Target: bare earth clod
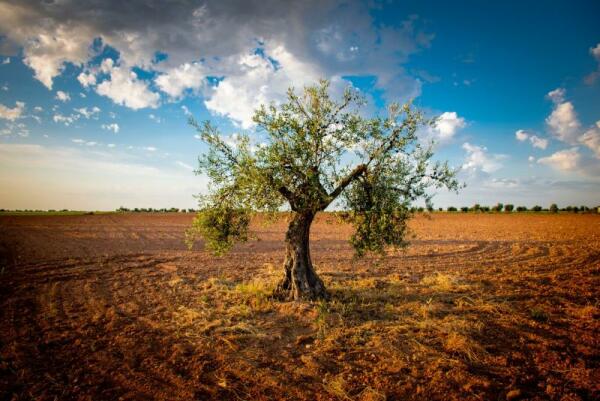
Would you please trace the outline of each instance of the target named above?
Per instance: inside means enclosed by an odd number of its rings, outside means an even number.
[[[331,294],[330,301],[314,303],[278,302],[269,297],[282,272],[286,221],[265,225],[259,217],[253,222],[259,241],[237,246],[227,256],[215,257],[199,249],[186,251],[182,234],[192,221],[189,214],[137,214],[0,217],[0,400],[434,400],[600,400],[600,215],[462,214],[434,213],[431,218],[419,216],[410,223],[415,236],[409,248],[381,257],[354,258],[347,240],[351,229],[328,214],[318,216],[310,233],[313,261]]]

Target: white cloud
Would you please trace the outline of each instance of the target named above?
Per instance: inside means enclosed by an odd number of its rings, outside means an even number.
[[[181,108],[186,116],[191,116],[192,114],[188,108],[184,105],[182,105]]]
[[[93,73],[89,72],[81,72],[78,76],[77,78],[81,85],[84,87],[92,86],[96,84],[96,77]]]
[[[577,143],[577,139],[581,125],[578,119],[577,114],[572,103],[564,100],[565,90],[560,88],[553,91],[549,92],[548,97],[554,102],[554,108],[550,115],[546,118],[546,122],[552,134],[558,139],[564,142],[572,144]]]
[[[116,134],[117,133],[119,132],[120,128],[118,124],[116,123],[112,123],[110,124],[102,124],[101,127],[106,130],[111,131]]]
[[[516,140],[523,141],[529,140],[532,146],[538,148],[542,149],[546,149],[548,143],[548,139],[539,137],[534,134],[529,133],[524,130],[517,130],[515,133]]]
[[[80,115],[76,114],[72,114],[68,116],[63,115],[59,113],[53,116],[53,121],[56,123],[62,123],[66,126],[69,126],[75,122],[79,119]]]
[[[26,125],[24,123],[12,122],[8,122],[0,131],[0,136],[13,136],[28,137],[30,132]]]
[[[533,163],[535,161],[535,157],[530,155],[528,158],[528,162],[531,163]]]
[[[154,152],[158,149],[156,147],[150,146],[146,146],[148,147],[144,147],[143,149],[150,152]]]
[[[7,57],[3,59],[1,64],[5,65],[10,63],[10,61],[11,61],[9,57]]]
[[[467,152],[467,156],[461,169],[468,171],[473,172],[493,173],[503,167],[501,160],[506,158],[506,155],[494,154],[489,154],[487,148],[471,144],[467,142],[461,146]]]
[[[185,91],[190,88],[195,94],[201,89],[205,82],[206,70],[200,63],[185,63],[175,68],[172,68],[156,78],[155,82],[159,89],[167,94],[173,99],[177,99],[181,98]]]
[[[157,123],[161,123],[163,120],[159,117],[153,114],[149,114],[149,119],[156,122]]]
[[[434,135],[433,134],[433,139],[439,142],[445,142],[451,139],[459,129],[464,128],[466,125],[464,118],[458,116],[456,112],[443,112],[439,117],[434,127],[431,127],[431,131]]]
[[[88,109],[87,107],[80,108],[76,108],[73,110],[80,114],[87,119],[92,118],[96,118],[97,120],[97,117],[101,110],[96,106],[95,106]]]
[[[547,97],[555,103],[557,104],[563,102],[565,97],[566,92],[564,88],[557,88],[557,89],[550,91],[547,95]]]
[[[14,121],[22,116],[23,112],[25,108],[25,103],[23,102],[17,101],[14,108],[10,108],[0,103],[0,119],[6,119],[4,120]]]
[[[544,138],[541,138],[535,135],[530,136],[530,141],[533,147],[536,147],[542,149],[546,149],[548,145],[548,139]]]
[[[596,157],[596,158],[600,159],[600,119],[596,124],[584,133],[579,139],[579,141],[593,151]]]
[[[73,142],[77,144],[84,144],[86,141],[82,139],[78,138],[74,138],[76,139],[72,139],[72,143]]]
[[[580,166],[581,156],[579,152],[577,146],[569,149],[558,151],[553,154],[549,156],[538,159],[538,163],[547,165],[557,170],[562,171],[573,171],[578,170]]]
[[[239,72],[230,75],[221,81],[208,95],[208,99],[204,103],[208,110],[229,118],[243,128],[249,128],[253,126],[252,118],[255,110],[260,104],[269,104],[272,100],[276,102],[283,99],[288,86],[292,82],[297,86],[301,87],[306,84],[314,82],[319,78],[320,74],[316,67],[299,60],[282,46],[265,49],[266,57],[256,54],[244,54],[230,61],[239,68]],[[276,60],[280,68],[276,67],[268,57]]]
[[[526,131],[522,130],[517,130],[515,133],[515,135],[516,139],[520,141],[524,141],[528,139],[529,137],[529,135]]]
[[[115,144],[111,143],[107,144],[107,147],[110,148],[115,148],[116,146]]]
[[[111,59],[105,59],[102,64],[107,73],[110,73],[110,79],[101,82],[96,88],[98,94],[108,97],[116,103],[130,108],[135,110],[148,107],[153,108],[158,107],[159,101],[159,95],[151,91],[146,83],[138,78],[135,72],[124,66],[114,66]]]
[[[42,112],[43,110],[44,109],[40,106],[35,106],[34,108],[34,112]]]
[[[57,91],[55,98],[56,99],[62,102],[66,102],[71,100],[70,94],[59,90],[60,91]]]

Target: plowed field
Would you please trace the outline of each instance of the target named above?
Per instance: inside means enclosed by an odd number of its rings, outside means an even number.
[[[330,301],[317,303],[283,303],[271,300],[268,293],[281,272],[285,218],[267,226],[257,219],[252,224],[259,240],[238,246],[226,256],[214,257],[198,247],[190,252],[183,243],[184,231],[192,221],[189,214],[126,214],[75,216],[0,216],[0,400],[507,400],[600,400],[600,215],[492,214],[435,213],[430,217],[418,216],[410,223],[414,237],[409,248],[385,256],[355,259],[347,240],[352,230],[329,215],[319,216],[310,233],[314,265],[332,293]]]

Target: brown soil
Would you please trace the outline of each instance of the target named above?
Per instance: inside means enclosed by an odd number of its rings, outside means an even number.
[[[254,221],[259,240],[239,246],[225,257],[214,257],[199,249],[187,251],[183,243],[183,232],[190,223],[191,215],[121,215],[0,217],[0,400],[274,400],[278,399],[301,400],[587,400],[600,399],[600,215],[435,214],[430,218],[419,216],[410,223],[415,235],[410,248],[381,257],[354,259],[347,241],[351,229],[328,215],[319,216],[311,231],[313,262],[332,294],[331,301],[318,303],[284,303],[271,300],[268,293],[282,273],[284,220],[268,226]]]

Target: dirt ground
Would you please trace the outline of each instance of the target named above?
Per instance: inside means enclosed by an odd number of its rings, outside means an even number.
[[[492,214],[435,213],[430,219],[419,215],[410,223],[415,236],[409,248],[381,257],[354,258],[347,241],[351,229],[328,215],[319,216],[312,229],[311,245],[314,264],[331,291],[331,301],[315,303],[283,303],[270,300],[269,292],[279,276],[283,255],[284,220],[271,225],[253,222],[259,240],[238,246],[228,256],[214,257],[200,249],[186,250],[182,235],[192,216],[183,214],[137,214],[0,217],[0,400],[522,400],[600,400],[600,215]]]

